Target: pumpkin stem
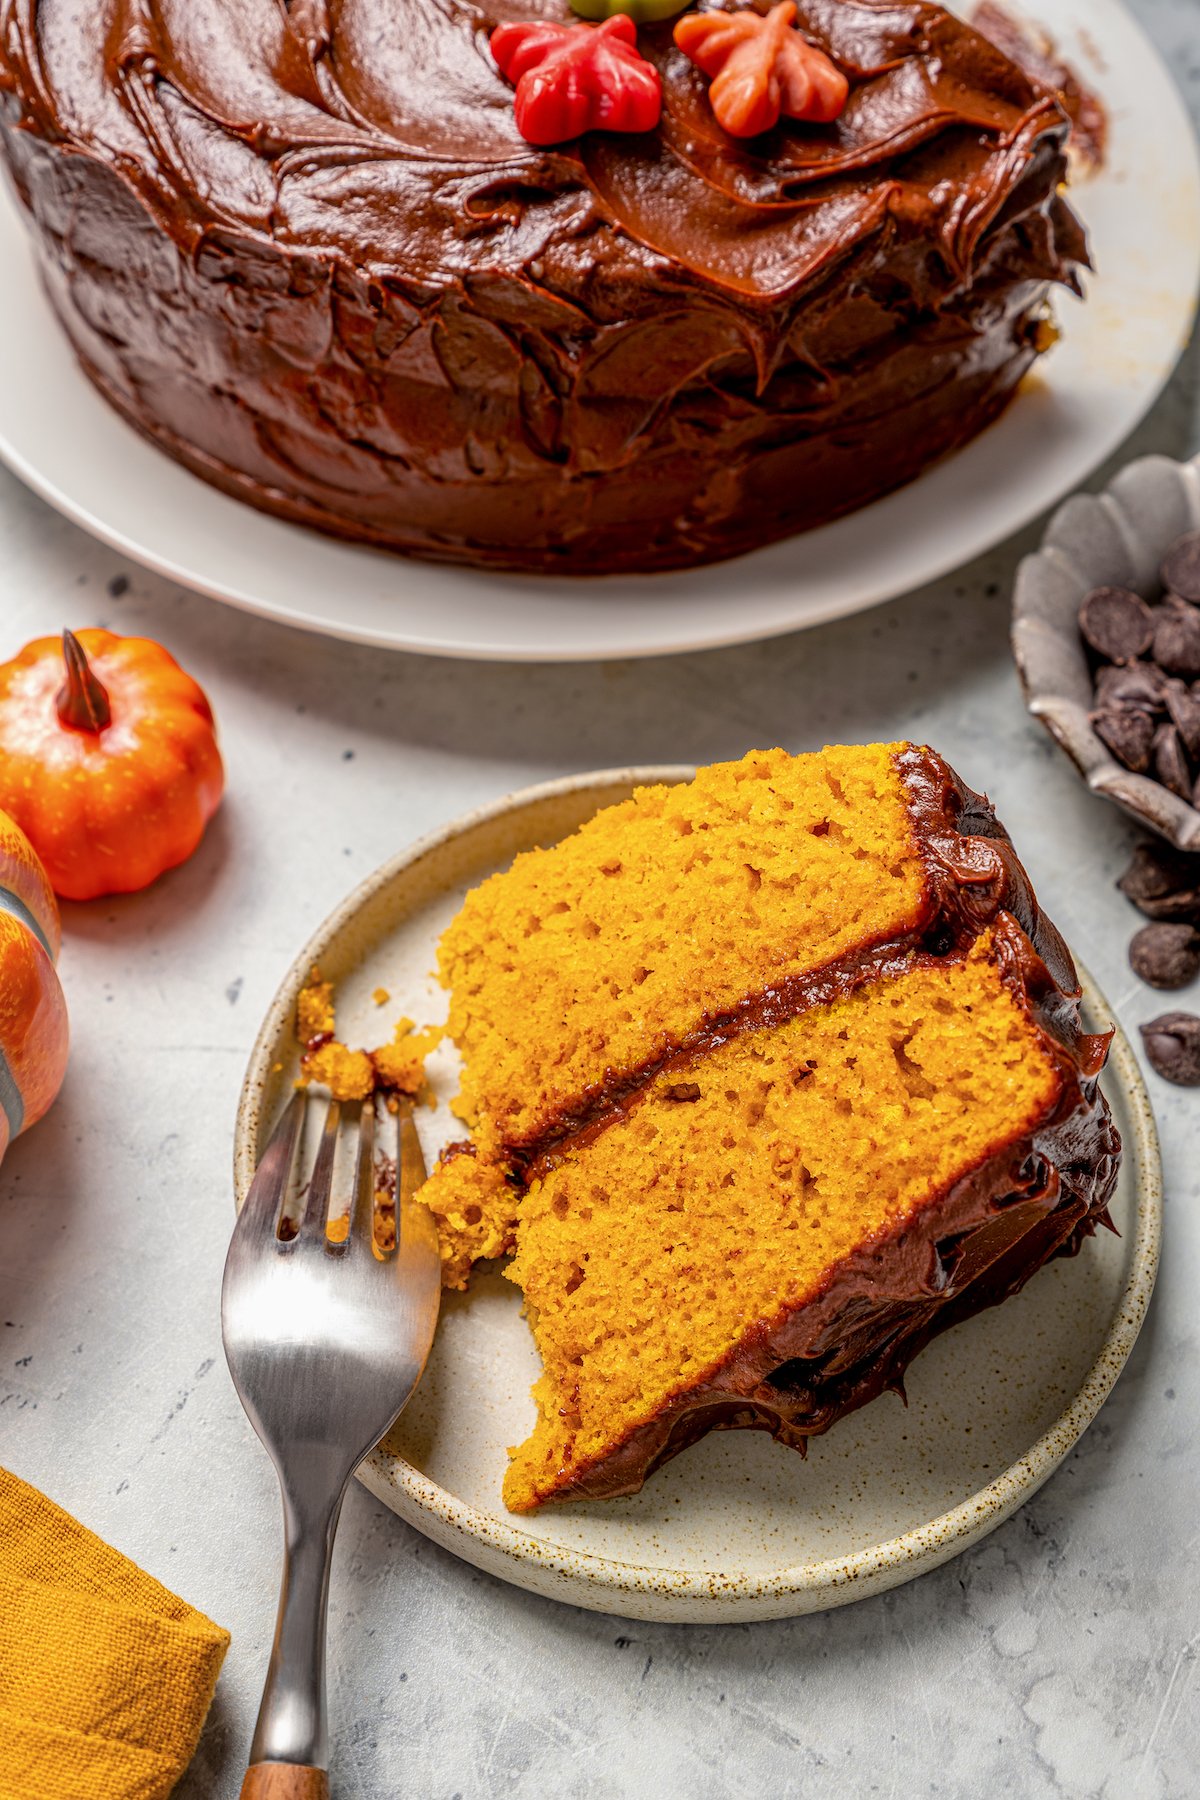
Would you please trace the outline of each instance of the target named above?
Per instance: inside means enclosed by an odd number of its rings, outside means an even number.
[[[66,669],[66,680],[56,696],[56,707],[59,720],[64,726],[97,735],[111,724],[111,709],[107,691],[92,671],[81,643],[72,631],[65,629],[62,634],[63,652]]]

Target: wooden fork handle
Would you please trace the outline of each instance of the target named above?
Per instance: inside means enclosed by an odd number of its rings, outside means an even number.
[[[325,1770],[303,1765],[270,1762],[251,1765],[248,1769],[241,1790],[241,1800],[330,1800],[329,1778]]]

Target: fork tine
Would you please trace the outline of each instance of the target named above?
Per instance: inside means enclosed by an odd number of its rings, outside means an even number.
[[[362,1103],[351,1204],[350,1229],[351,1247],[372,1249],[374,1234],[375,1188],[374,1146],[376,1117],[374,1097],[370,1097]]]
[[[315,1233],[324,1236],[330,1201],[341,1110],[338,1100],[330,1100],[308,1189],[307,1200],[299,1235],[309,1238]]]
[[[398,1123],[398,1143],[396,1197],[396,1244],[402,1280],[414,1284],[411,1292],[431,1282],[434,1290],[440,1290],[440,1260],[437,1230],[433,1215],[426,1206],[416,1201],[415,1196],[427,1179],[427,1171],[411,1101],[402,1103]]]
[[[257,1168],[239,1219],[239,1225],[247,1232],[275,1233],[277,1229],[280,1213],[287,1191],[304,1118],[306,1097],[303,1090],[297,1090],[278,1121]]]
[[[397,1241],[400,1235],[403,1215],[408,1209],[414,1195],[427,1179],[426,1166],[417,1131],[411,1102],[402,1100],[398,1116],[398,1145],[396,1191],[396,1219]]]

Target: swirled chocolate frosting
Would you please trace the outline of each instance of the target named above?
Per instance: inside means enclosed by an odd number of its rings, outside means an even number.
[[[1047,284],[1073,281],[1086,252],[1081,230],[1060,195],[1068,122],[1056,100],[985,39],[927,0],[798,0],[800,26],[850,77],[850,103],[834,126],[784,124],[749,144],[725,136],[708,107],[705,78],[673,47],[670,23],[641,30],[639,45],[663,76],[662,124],[637,137],[600,133],[546,151],[523,142],[487,40],[502,19],[572,16],[558,0],[0,0],[0,118],[7,161],[30,213],[47,292],[88,374],[130,422],[203,477],[263,508],[339,534],[424,555],[509,568],[597,572],[687,565],[724,556],[834,517],[904,482],[997,416],[1043,343]]]

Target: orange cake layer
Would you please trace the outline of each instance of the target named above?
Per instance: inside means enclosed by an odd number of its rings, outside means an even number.
[[[482,1153],[534,1140],[558,1114],[580,1106],[612,1070],[636,1070],[688,1036],[706,1018],[771,985],[821,966],[850,950],[899,937],[914,927],[927,904],[927,879],[892,746],[871,746],[792,757],[778,749],[701,770],[690,784],[641,788],[628,801],[605,809],[561,844],[525,854],[471,893],[439,946],[439,970],[451,993],[448,1029],[463,1056],[462,1109]]]

